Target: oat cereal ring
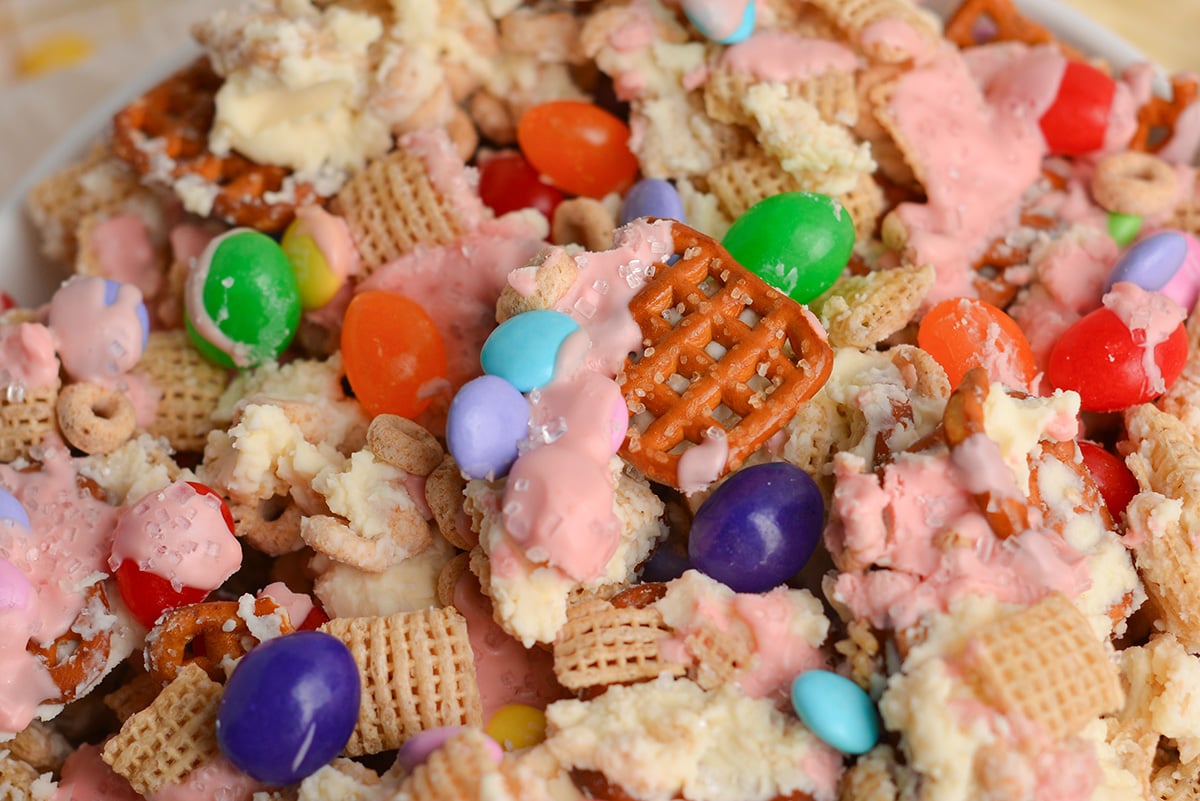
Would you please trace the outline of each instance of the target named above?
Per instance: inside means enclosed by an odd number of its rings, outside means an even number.
[[[80,382],[63,387],[55,403],[59,427],[65,439],[71,446],[88,454],[109,454],[132,436],[136,428],[136,419],[133,405],[126,395],[118,389],[105,387],[91,382]]]
[[[1134,151],[1125,151],[1104,156],[1097,164],[1091,186],[1093,197],[1100,206],[1109,211],[1128,215],[1151,216],[1167,212],[1173,207],[1178,190],[1178,178],[1171,165],[1152,154]]]
[[[412,420],[392,414],[382,414],[376,416],[371,422],[367,432],[367,447],[378,459],[413,475],[428,477],[443,461],[445,453],[435,436],[426,429]]]
[[[462,575],[470,570],[470,552],[461,552],[444,565],[439,573],[436,583],[436,594],[439,603],[447,607],[454,605],[454,598],[455,588]]]
[[[464,162],[468,162],[472,159],[479,144],[479,135],[473,120],[462,108],[456,107],[445,127],[448,135],[456,153]]]
[[[466,484],[456,463],[448,453],[436,469],[428,476],[425,486],[426,502],[430,509],[441,535],[454,547],[469,551],[478,544],[478,536],[472,529],[469,518],[464,509],[464,495]]]
[[[238,659],[247,652],[249,644],[245,641],[257,639],[240,613],[240,603],[236,601],[210,601],[169,610],[161,617],[146,638],[145,658],[148,672],[162,684],[172,682],[186,664],[197,664],[215,681],[224,681],[223,663],[225,658]],[[260,619],[280,611],[279,605],[268,596],[254,600],[253,606],[254,617]],[[293,632],[294,627],[284,613],[278,616],[278,627],[281,634]],[[204,653],[198,654],[189,650],[198,638],[203,643]]]
[[[277,496],[252,503],[228,503],[235,525],[235,533],[238,538],[243,539],[254,549],[271,556],[278,556],[299,550],[305,546],[300,534],[302,514],[299,506],[290,496]]]
[[[428,547],[432,540],[432,526],[414,509],[393,509],[387,533],[374,538],[365,537],[340,519],[327,515],[316,515],[302,518],[300,531],[303,541],[316,551],[337,561],[367,572],[380,573]]]
[[[603,251],[612,247],[615,220],[609,211],[600,201],[585,197],[578,197],[563,201],[555,208],[551,230],[551,239],[555,244],[564,245],[574,243],[581,244],[587,251]]]
[[[31,641],[28,646],[29,651],[42,659],[61,694],[56,699],[47,699],[47,703],[67,703],[85,695],[103,678],[107,667],[111,648],[111,631],[109,627],[97,625],[95,619],[111,614],[105,590],[101,584],[95,584],[88,590],[85,605],[76,622],[69,630],[48,645],[38,645]],[[89,633],[87,639],[74,629],[81,629]]]

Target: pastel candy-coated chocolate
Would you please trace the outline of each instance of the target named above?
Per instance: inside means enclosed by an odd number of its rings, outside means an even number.
[[[9,520],[15,521],[26,529],[30,528],[30,520],[24,507],[18,499],[5,489],[0,488],[0,521]]]
[[[530,705],[514,703],[502,706],[494,712],[485,729],[485,733],[508,751],[523,749],[538,744],[545,739],[547,722],[544,712],[540,709]]]
[[[825,195],[806,192],[780,193],[757,203],[736,220],[724,237],[722,244],[738,262],[776,289],[800,303],[808,303],[831,286],[842,273],[851,256],[855,238],[854,224],[850,214],[836,201]]]
[[[426,761],[432,753],[441,748],[446,742],[457,734],[465,730],[463,726],[444,726],[424,730],[410,737],[399,749],[396,756],[396,761],[408,774]],[[489,737],[485,744],[498,765],[503,757],[503,751],[499,744]]]
[[[1131,246],[1118,260],[1108,276],[1104,289],[1107,293],[1116,282],[1125,281],[1133,283],[1149,291],[1161,290],[1179,270],[1187,255],[1189,244],[1182,233],[1171,231],[1163,231],[1147,237]]]
[[[143,335],[143,349],[147,346],[150,329],[150,323],[147,309],[143,301],[136,306],[136,313],[142,329]],[[120,282],[110,279],[105,279],[105,297],[104,301],[106,305],[111,306],[117,302],[119,291],[122,285]]]
[[[15,609],[22,610],[28,608],[32,587],[27,577],[14,565],[6,559],[0,557],[0,611]]]
[[[744,41],[753,33],[756,23],[756,0],[747,0],[738,26],[732,33],[722,36],[715,30],[718,10],[731,4],[727,2],[723,3],[712,0],[684,0],[683,7],[685,14],[691,23],[706,37],[721,44],[734,44]]]
[[[329,268],[326,257],[301,219],[297,218],[286,229],[280,243],[281,248],[287,257],[295,276],[301,304],[306,311],[322,307],[332,299],[344,283],[344,279]]]
[[[1140,231],[1143,223],[1142,216],[1109,211],[1107,222],[1107,230],[1113,240],[1121,247],[1126,247],[1132,243]]]
[[[239,770],[268,785],[296,784],[342,752],[358,721],[361,688],[358,666],[348,648],[341,640],[323,632],[300,631],[258,644],[238,663],[228,681],[217,714],[216,735],[221,752]]]
[[[480,358],[484,373],[505,378],[521,392],[527,392],[543,386],[553,378],[558,350],[568,336],[579,328],[579,324],[566,314],[551,310],[534,310],[517,315],[505,321],[490,334],[483,346]]]
[[[463,473],[473,479],[493,479],[505,476],[518,455],[518,443],[527,436],[530,411],[528,402],[518,389],[504,378],[493,375],[485,375],[474,379],[462,386],[451,402],[447,416],[446,433],[448,449]]]
[[[1189,234],[1181,234],[1187,243],[1186,253],[1180,267],[1171,278],[1159,291],[1176,302],[1189,314],[1200,298],[1200,240]]]
[[[744,468],[732,475],[707,498],[695,514],[688,542],[688,556],[693,567],[738,592],[755,593],[768,591],[800,571],[812,555],[821,537],[825,505],[817,485],[805,471],[787,462],[773,462]]]
[[[200,291],[199,301],[221,332],[235,343],[246,347],[248,364],[236,365],[231,356],[206,339],[197,330],[193,320],[187,319],[187,330],[197,349],[211,362],[226,368],[255,366],[276,359],[288,346],[294,337],[302,311],[299,290],[290,262],[279,244],[262,233],[246,229],[230,232],[213,248],[207,276]],[[185,292],[195,291],[190,282]]]
[[[686,222],[682,200],[673,184],[666,180],[655,178],[646,178],[636,183],[629,191],[623,201],[619,217],[619,227],[641,217],[666,218]]]
[[[869,695],[851,680],[838,674],[822,670],[809,670],[796,677],[791,685],[791,698],[794,709],[805,725],[819,738],[834,748],[848,754],[862,754],[874,747],[879,740],[880,726],[877,710]]]

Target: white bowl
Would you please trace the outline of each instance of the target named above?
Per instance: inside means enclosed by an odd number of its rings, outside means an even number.
[[[74,128],[64,134],[23,178],[12,195],[0,203],[0,277],[0,287],[24,306],[46,301],[64,277],[60,267],[50,263],[40,254],[35,231],[24,213],[23,197],[34,184],[82,157],[91,143],[104,135],[113,114],[129,101],[196,56],[196,49],[189,48],[153,66],[139,78],[109,96]],[[1106,60],[1118,70],[1130,64],[1147,60],[1143,54],[1116,34],[1093,21],[1080,12],[1056,0],[1020,0],[1018,4],[1026,14],[1054,31],[1063,41]],[[959,0],[930,0],[927,5],[936,10],[956,7]]]

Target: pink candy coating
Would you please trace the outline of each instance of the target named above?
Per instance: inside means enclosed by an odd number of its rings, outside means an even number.
[[[1180,232],[1187,242],[1186,255],[1171,279],[1158,291],[1175,301],[1186,311],[1190,312],[1200,297],[1200,240],[1191,235]]]
[[[462,726],[448,726],[429,729],[418,733],[406,741],[398,750],[396,760],[409,774],[418,766],[424,763],[432,753],[440,748],[452,737],[464,730]],[[486,745],[498,765],[503,756],[502,747],[488,736]]]
[[[32,586],[27,577],[14,565],[6,559],[0,557],[0,611],[14,609],[25,610],[29,605]]]
[[[619,451],[627,433],[629,422],[629,412],[623,397],[613,405],[611,424],[612,438],[612,450],[614,454]]]

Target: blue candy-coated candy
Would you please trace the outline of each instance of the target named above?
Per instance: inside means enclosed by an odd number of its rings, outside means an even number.
[[[704,17],[703,10],[709,4],[689,2],[685,1],[683,5],[685,14],[691,23],[706,37],[721,44],[734,44],[744,41],[753,33],[756,23],[756,0],[748,0],[739,25],[731,34],[722,37],[714,35],[712,28],[712,21]]]
[[[646,178],[636,183],[629,191],[623,201],[619,217],[619,226],[641,217],[652,217],[672,219],[682,222],[686,222],[682,200],[673,184],[666,180],[654,178]]]
[[[19,500],[5,489],[0,488],[0,521],[5,520],[13,520],[23,527],[28,530],[31,525],[27,512]]]
[[[136,311],[143,333],[143,349],[147,346],[150,330],[150,323],[147,309],[144,303],[139,303]],[[111,279],[105,279],[105,293],[104,302],[106,306],[111,306],[116,302],[120,288],[123,284]]]
[[[851,680],[838,674],[823,670],[809,670],[796,677],[791,685],[791,700],[796,713],[807,727],[819,738],[834,748],[848,754],[862,754],[874,747],[879,740],[880,726],[877,710],[869,695]]]
[[[1178,232],[1164,231],[1152,235],[1136,243],[1125,252],[1113,267],[1105,284],[1106,293],[1117,282],[1125,281],[1134,283],[1148,291],[1157,291],[1169,282],[1184,261],[1188,247],[1186,238]]]
[[[446,432],[448,449],[464,474],[473,479],[493,479],[503,477],[517,458],[519,442],[527,436],[530,413],[529,403],[518,389],[506,379],[493,375],[485,375],[474,379],[462,386],[451,402],[447,415]]]
[[[238,769],[269,786],[297,783],[333,759],[344,749],[357,723],[360,701],[360,681],[358,668],[347,646],[337,638],[322,632],[300,631],[258,644],[240,661],[227,682],[217,715],[216,734],[221,753]]]
[[[688,555],[693,567],[738,592],[764,592],[773,588],[801,570],[813,553],[821,537],[825,505],[817,485],[807,473],[790,463],[774,462],[743,468],[725,481],[705,500],[694,516],[688,544]]]
[[[552,379],[560,346],[570,334],[579,328],[579,324],[568,315],[552,310],[534,310],[509,318],[492,332],[484,343],[480,357],[484,373],[505,378],[521,392],[527,392],[543,386]]]
[[[1125,247],[1132,243],[1140,231],[1144,220],[1141,216],[1116,212],[1109,212],[1107,218],[1107,229],[1110,236],[1120,247]]]
[[[645,582],[667,582],[679,578],[691,567],[686,554],[682,549],[676,549],[669,543],[662,543],[653,553],[643,566],[641,576],[641,580]]]

